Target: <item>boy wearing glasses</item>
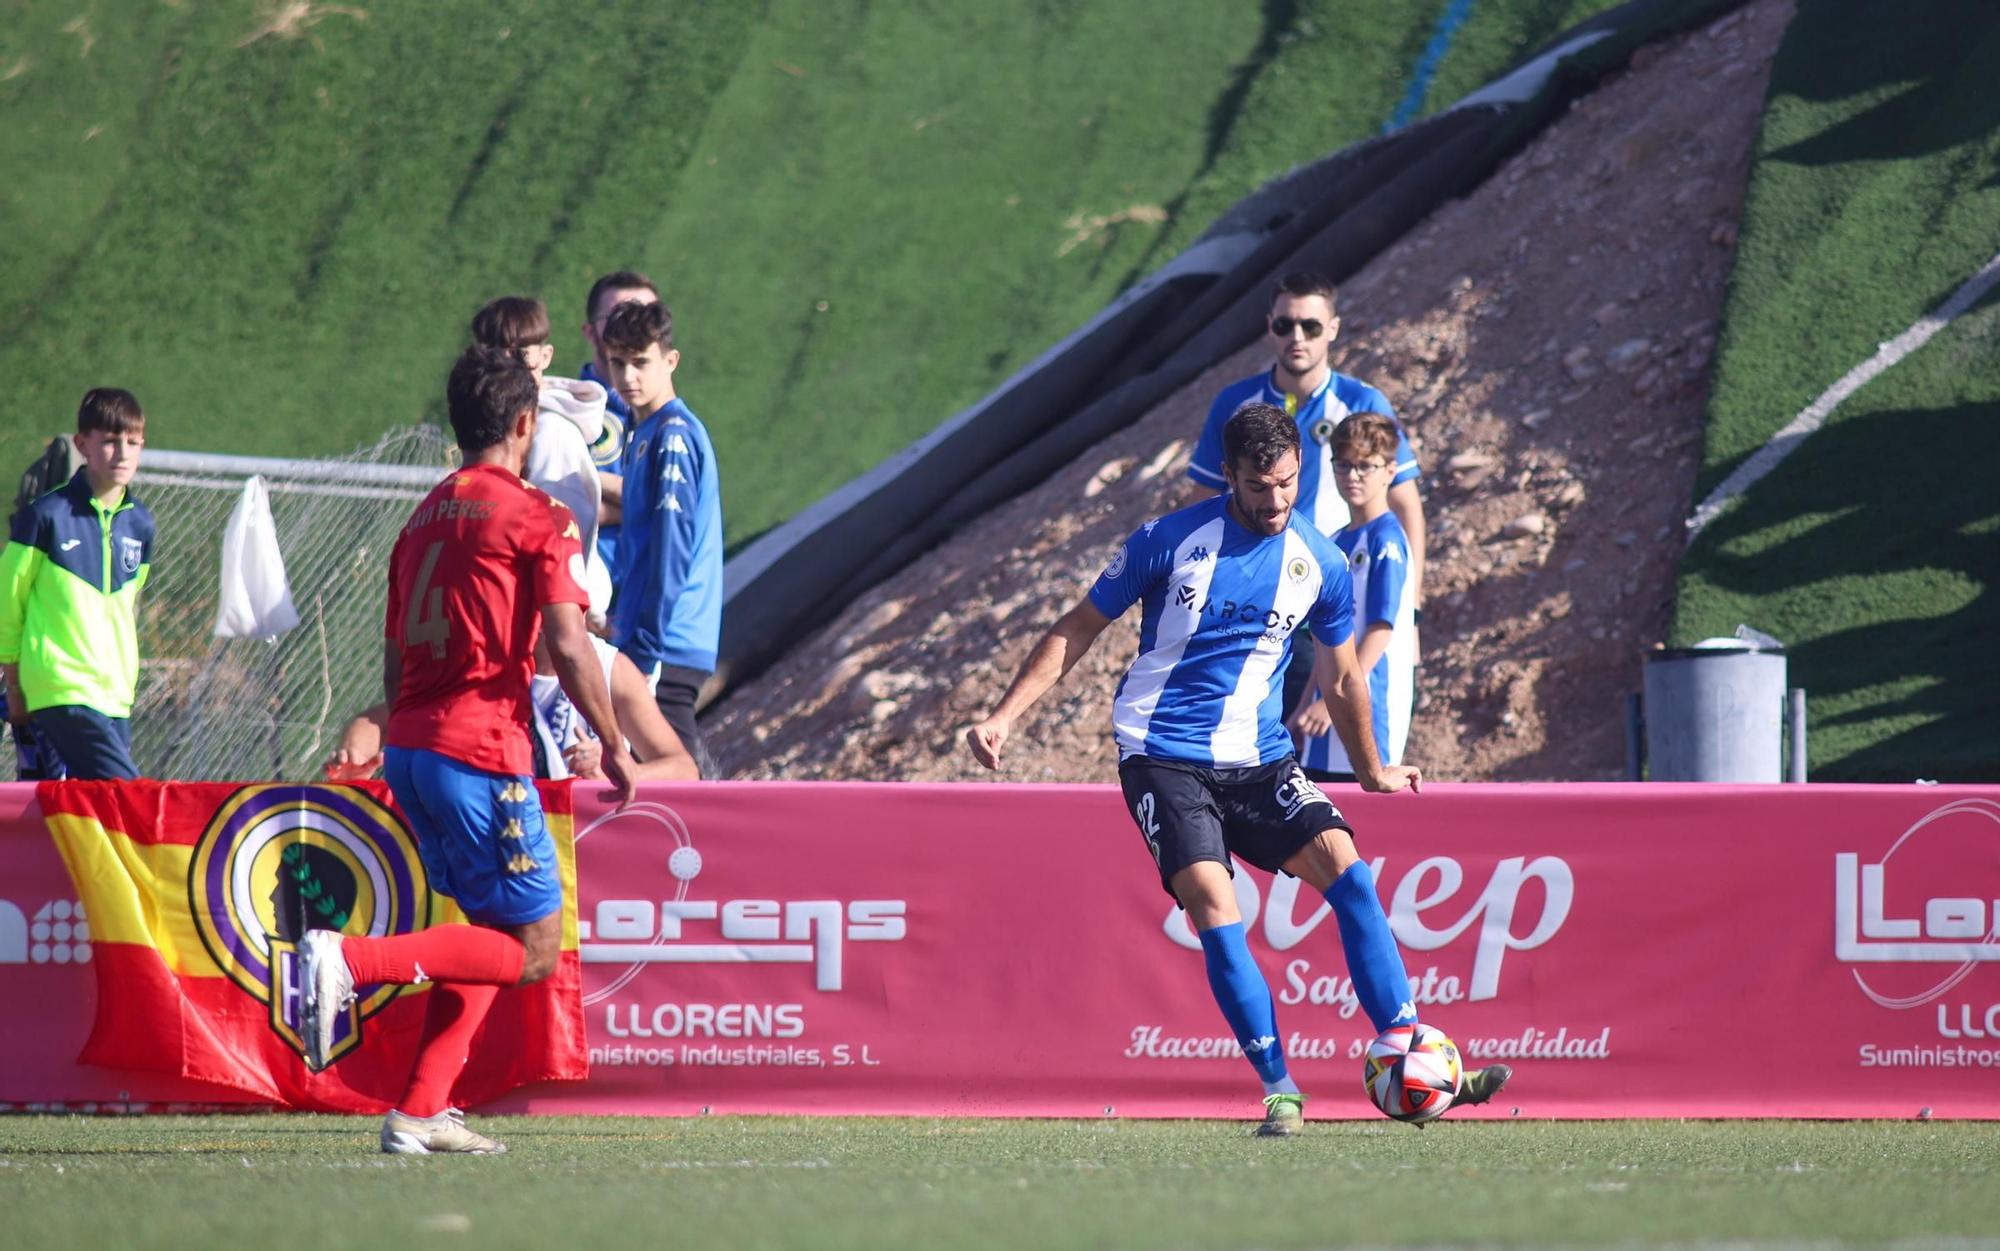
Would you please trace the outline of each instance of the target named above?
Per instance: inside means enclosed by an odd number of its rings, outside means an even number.
[[[1371,711],[1369,730],[1378,759],[1385,764],[1400,764],[1410,724],[1414,690],[1414,609],[1407,538],[1388,501],[1399,437],[1392,422],[1378,413],[1353,414],[1340,423],[1332,437],[1334,484],[1350,513],[1348,524],[1332,538],[1350,565],[1358,628],[1355,647],[1357,667],[1366,675]],[[1309,683],[1286,722],[1300,743],[1300,761],[1310,779],[1324,782],[1356,780],[1357,770],[1336,732],[1315,684]]]

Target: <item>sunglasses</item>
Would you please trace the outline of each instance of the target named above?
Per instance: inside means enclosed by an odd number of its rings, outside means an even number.
[[[1276,337],[1289,338],[1295,328],[1302,330],[1306,339],[1317,339],[1325,329],[1325,323],[1315,319],[1298,319],[1282,316],[1272,317],[1269,324],[1271,332]]]

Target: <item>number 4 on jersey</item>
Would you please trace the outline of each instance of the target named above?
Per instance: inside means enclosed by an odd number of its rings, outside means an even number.
[[[444,590],[440,587],[432,587],[431,583],[444,543],[433,542],[426,550],[410,595],[404,623],[404,643],[406,647],[429,644],[433,658],[442,659],[446,656],[450,632],[449,621],[444,612]]]

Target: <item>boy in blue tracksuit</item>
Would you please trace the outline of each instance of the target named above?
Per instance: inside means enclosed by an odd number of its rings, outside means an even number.
[[[613,308],[600,334],[610,385],[631,407],[635,421],[622,462],[623,515],[613,580],[618,592],[611,611],[611,641],[652,681],[661,712],[700,764],[703,777],[717,776],[696,731],[695,702],[701,685],[716,667],[723,592],[722,526],[719,479],[714,450],[705,427],[675,392],[673,377],[681,356],[673,345],[673,318],[665,304],[628,302]]]

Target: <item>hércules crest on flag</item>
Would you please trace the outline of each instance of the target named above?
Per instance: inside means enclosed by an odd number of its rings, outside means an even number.
[[[37,799],[91,920],[99,1005],[81,1062],[169,1073],[249,1092],[283,1106],[368,1113],[387,1109],[408,1078],[429,995],[426,987],[366,986],[335,1032],[334,1063],[317,1075],[305,1070],[300,1034],[296,944],[310,928],[381,937],[463,918],[449,900],[430,889],[415,838],[383,785],[140,783],[43,782]],[[540,984],[503,992],[483,1030],[511,1042],[477,1049],[454,1091],[454,1101],[473,1105],[530,1081],[584,1078],[587,1067],[575,925],[575,868],[567,784],[544,784],[542,797],[565,885],[564,944],[556,974]]]

